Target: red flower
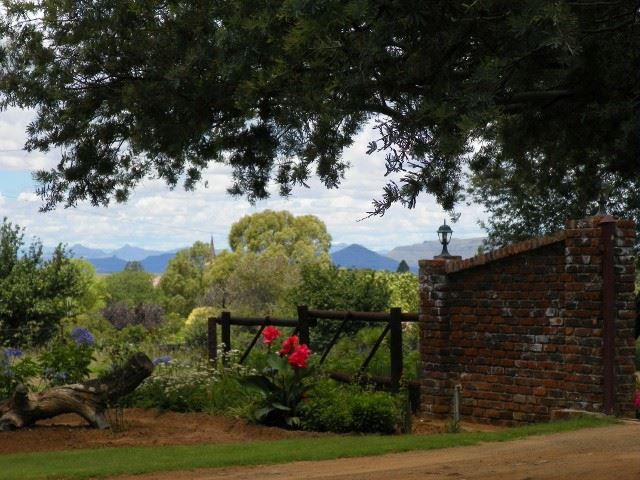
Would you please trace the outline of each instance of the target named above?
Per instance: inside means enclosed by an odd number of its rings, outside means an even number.
[[[634,404],[637,409],[640,409],[640,391],[636,391],[635,397]]]
[[[278,352],[282,355],[287,355],[294,351],[294,349],[298,346],[299,340],[298,336],[294,335],[286,339],[283,343],[280,351]]]
[[[310,348],[306,344],[298,345],[288,359],[289,364],[295,367],[302,368],[306,368],[307,366],[306,362],[311,352]]]
[[[277,338],[281,335],[281,332],[276,327],[272,326],[268,326],[263,330],[262,335],[263,339],[262,340],[264,344],[269,345]]]

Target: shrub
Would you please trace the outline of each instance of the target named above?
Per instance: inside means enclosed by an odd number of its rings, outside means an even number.
[[[187,412],[202,411],[206,409],[207,401],[207,393],[215,381],[215,377],[210,369],[194,367],[180,362],[163,361],[166,359],[161,357],[154,361],[156,368],[154,374],[140,385],[132,395],[130,402],[135,406],[146,408],[157,408],[163,410],[169,410],[181,412]]]
[[[137,304],[133,307],[124,301],[109,301],[106,307],[102,310],[102,314],[116,329],[120,330],[128,326],[139,325],[147,329],[155,329],[162,325],[165,320],[164,311],[163,307],[154,303],[142,302]]]
[[[100,374],[105,373],[103,370],[110,370],[118,367],[122,365],[130,358],[132,354],[138,351],[145,351],[142,347],[149,334],[143,326],[139,325],[129,325],[120,330],[112,330],[109,334],[104,336],[99,344],[99,348],[102,354],[100,363],[102,368],[98,368]]]
[[[394,433],[399,425],[400,415],[400,411],[396,399],[384,392],[375,392],[366,390],[353,397],[351,404],[351,430],[364,433]]]
[[[285,427],[300,427],[298,408],[310,387],[313,370],[309,368],[308,362],[311,351],[306,344],[300,344],[297,336],[293,335],[283,341],[280,350],[276,353],[271,353],[272,344],[281,334],[276,328],[270,328],[262,331],[263,343],[268,346],[269,352],[267,359],[267,365],[260,374],[248,375],[240,380],[243,385],[260,393],[261,398],[256,404],[251,415],[251,419],[264,424]]]
[[[236,364],[228,368],[217,370],[204,363],[194,364],[172,360],[167,355],[154,359],[156,367],[153,375],[147,379],[133,392],[128,400],[128,405],[144,408],[155,408],[183,412],[199,412],[240,415],[245,416],[251,404],[256,400],[256,396],[240,385],[239,378],[249,373],[245,368]]]
[[[38,375],[40,371],[37,363],[31,359],[24,356],[21,350],[14,348],[5,348],[0,350],[0,400],[9,397],[18,384],[25,384],[32,378]]]
[[[385,327],[377,326],[375,327],[366,327],[352,335],[343,335],[332,349],[325,362],[324,366],[327,371],[338,371],[351,374],[357,374],[362,364],[369,354],[374,344]],[[417,379],[419,357],[418,340],[418,326],[414,324],[404,324],[403,329],[403,349],[404,379]],[[369,375],[388,376],[390,372],[389,333],[370,362],[366,371]]]
[[[93,335],[86,329],[82,327],[75,327],[68,336],[71,338],[61,337],[51,342],[46,350],[40,355],[39,362],[42,369],[42,375],[49,385],[59,385],[79,382],[87,378],[90,372],[89,365],[93,359],[94,345],[95,341]]]
[[[325,380],[318,383],[311,391],[308,397],[303,403],[301,408],[302,424],[305,430],[320,431],[374,433],[392,433],[396,432],[401,421],[402,416],[398,398],[386,392],[376,392],[362,386],[338,384],[330,380]]]

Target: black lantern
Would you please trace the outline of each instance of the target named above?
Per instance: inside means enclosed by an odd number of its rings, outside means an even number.
[[[440,242],[443,246],[442,252],[434,258],[444,258],[451,257],[447,249],[447,246],[450,242],[452,235],[453,231],[446,223],[446,218],[444,224],[440,226],[437,232],[438,236]]]

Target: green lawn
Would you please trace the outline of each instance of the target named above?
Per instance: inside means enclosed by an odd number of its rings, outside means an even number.
[[[409,435],[387,436],[332,436],[316,438],[229,444],[125,448],[108,448],[55,452],[4,455],[0,456],[0,478],[4,480],[85,478],[110,476],[120,474],[134,474],[161,471],[282,463],[305,460],[320,460],[410,451],[474,445],[483,442],[495,442],[506,441],[533,435],[552,433],[612,424],[612,419],[589,417],[560,422],[521,427],[495,432],[446,434],[425,436]]]

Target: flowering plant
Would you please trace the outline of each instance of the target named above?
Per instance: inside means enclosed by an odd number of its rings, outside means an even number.
[[[634,404],[636,411],[636,417],[640,419],[640,390],[636,390],[635,395]]]
[[[93,358],[95,339],[89,330],[83,327],[74,327],[69,335],[71,341],[64,337],[54,339],[46,351],[41,354],[40,359],[44,379],[51,385],[60,385],[68,383],[77,383],[87,378],[90,372],[89,366]]]
[[[307,345],[299,343],[299,338],[294,335],[284,340],[280,349],[277,353],[269,355],[266,368],[261,373],[244,377],[242,381],[244,385],[260,392],[262,397],[253,412],[253,419],[260,423],[271,425],[287,427],[298,427],[301,423],[297,412],[298,406],[311,386],[308,379],[313,373],[307,362],[312,352]],[[274,328],[268,335],[275,335],[273,339],[280,337],[280,331]],[[266,327],[263,333],[263,343],[271,345],[265,341]]]
[[[24,356],[22,351],[16,348],[9,347],[5,348],[0,348],[0,400],[9,397],[18,385],[27,383],[32,378],[36,376],[40,373],[37,363],[33,360]]]
[[[271,345],[281,334],[281,333],[276,327],[272,326],[267,326],[262,333],[262,339],[263,343],[267,345]]]

